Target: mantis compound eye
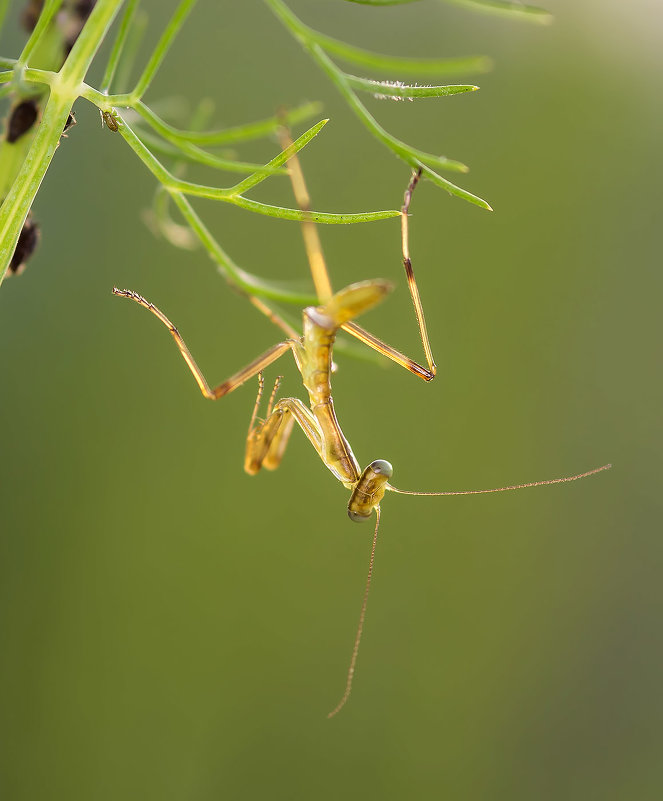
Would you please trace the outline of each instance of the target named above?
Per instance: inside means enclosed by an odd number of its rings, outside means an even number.
[[[372,508],[368,514],[364,514],[349,508],[348,509],[348,515],[350,519],[354,522],[364,522],[370,520],[372,516]]]
[[[370,464],[368,469],[369,469],[376,473],[376,474],[384,476],[388,479],[393,476],[393,469],[392,464],[385,460],[376,460]]]

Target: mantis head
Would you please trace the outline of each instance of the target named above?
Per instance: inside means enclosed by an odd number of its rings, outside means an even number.
[[[393,467],[387,460],[375,460],[364,470],[353,490],[348,506],[348,516],[355,522],[363,522],[368,520],[372,515],[373,510],[378,508],[387,488],[387,483],[393,474]]]

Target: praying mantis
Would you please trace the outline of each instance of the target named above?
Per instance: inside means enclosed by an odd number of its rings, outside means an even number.
[[[374,460],[362,471],[337,418],[331,391],[332,355],[337,332],[342,329],[425,381],[435,378],[436,368],[426,328],[424,314],[409,252],[408,217],[412,195],[421,175],[421,170],[413,172],[404,196],[401,212],[402,257],[426,362],[423,366],[376,337],[356,323],[355,319],[381,302],[392,289],[392,283],[382,280],[371,280],[354,283],[335,293],[332,289],[315,224],[308,218],[302,223],[305,245],[320,304],[303,309],[303,332],[301,336],[262,301],[251,296],[250,301],[288,335],[218,386],[211,387],[176,327],[156,306],[132,290],[113,288],[113,294],[132,300],[155,315],[169,330],[204,397],[216,400],[230,393],[252,378],[258,375],[259,388],[249,425],[244,466],[248,474],[255,474],[263,467],[272,471],[279,466],[295,423],[299,426],[326,467],[351,493],[348,508],[349,519],[358,522],[370,520],[375,510],[375,523],[367,576],[345,687],[340,700],[327,717],[334,717],[344,706],[350,697],[365,620],[379,530],[381,502],[387,491],[400,494],[438,496],[492,493],[573,481],[609,469],[609,464],[576,475],[491,489],[431,492],[401,490],[390,483],[393,472],[392,464],[382,459]],[[309,407],[297,397],[276,399],[280,378],[274,384],[263,419],[258,416],[264,385],[263,371],[288,351],[292,353],[308,395]],[[291,181],[298,202],[305,214],[311,207],[299,161],[294,157],[289,164]],[[290,135],[282,131],[282,140],[287,144]]]

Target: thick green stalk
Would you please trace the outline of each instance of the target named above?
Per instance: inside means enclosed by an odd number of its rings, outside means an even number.
[[[76,84],[76,89],[84,79],[88,69],[124,0],[98,0],[90,16],[77,39],[60,73],[63,82]]]
[[[56,149],[60,136],[68,117],[74,98],[68,93],[51,93],[45,108],[42,119],[31,147],[0,209],[0,282],[2,281],[15,250],[19,234]]]
[[[50,93],[36,135],[21,167],[0,208],[0,284],[3,279],[14,252],[19,234],[55,152],[63,129],[75,100],[79,95],[88,68],[116,14],[123,0],[99,0],[76,42],[60,73],[50,75]],[[24,62],[16,65],[16,71],[26,79]],[[27,52],[31,53],[31,47],[26,47]]]

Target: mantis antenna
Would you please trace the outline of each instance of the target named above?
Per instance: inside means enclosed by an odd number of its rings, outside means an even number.
[[[374,532],[367,576],[359,620],[358,627],[356,633],[350,664],[347,676],[345,689],[342,697],[337,706],[326,716],[330,718],[334,717],[343,707],[349,698],[351,691],[358,654],[362,636],[366,613],[367,605],[374,565],[380,518],[380,507],[376,506],[376,523]]]
[[[334,717],[343,707],[350,697],[359,649],[362,637],[368,598],[374,565],[376,548],[380,518],[380,505],[374,506],[376,513],[376,522],[368,571],[358,626],[355,637],[349,669],[347,675],[345,690],[341,699],[335,708],[328,714],[328,718]],[[488,489],[433,492],[425,492],[401,490],[387,483],[385,485],[385,489],[402,495],[435,496],[466,495],[494,493],[547,485],[571,482],[612,468],[612,464],[607,464],[577,475]]]
[[[433,492],[426,492],[403,490],[396,488],[391,485],[387,485],[386,489],[404,495],[435,496],[464,495],[493,493],[546,485],[570,482],[587,477],[611,468],[613,464],[607,464],[582,473],[571,476],[526,483],[489,489]]]

